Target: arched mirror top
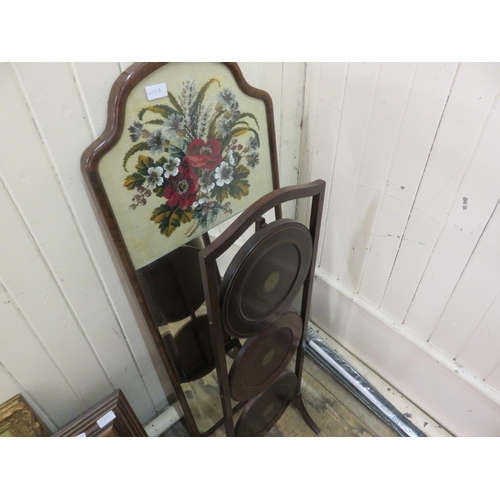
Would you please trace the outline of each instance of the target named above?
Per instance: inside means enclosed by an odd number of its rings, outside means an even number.
[[[245,209],[264,195],[279,187],[275,142],[272,100],[266,92],[252,87],[245,81],[236,63],[175,63],[136,63],[123,73],[113,85],[108,106],[108,121],[104,133],[83,153],[82,166],[89,179],[116,241],[123,243],[133,268],[139,270]]]

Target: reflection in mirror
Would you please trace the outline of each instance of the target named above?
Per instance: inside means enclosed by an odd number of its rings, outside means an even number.
[[[167,350],[170,354],[188,402],[200,432],[206,432],[223,417],[215,368],[215,363],[198,259],[199,250],[203,247],[203,241],[199,238],[175,250],[137,271],[137,276],[152,315]],[[225,334],[226,352],[233,356],[232,351],[241,347],[240,341]],[[229,363],[233,360],[228,356]]]

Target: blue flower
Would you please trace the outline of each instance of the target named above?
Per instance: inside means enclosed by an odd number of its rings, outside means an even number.
[[[181,137],[185,137],[185,121],[183,116],[177,113],[173,113],[165,120],[164,124],[167,129],[167,134],[172,138]]]
[[[252,152],[246,156],[247,162],[249,167],[253,168],[258,165],[260,160],[259,157],[259,153],[257,152]]]
[[[130,138],[133,142],[137,142],[139,139],[144,125],[137,121],[134,121],[133,125],[128,128],[128,129],[130,133]]]
[[[205,169],[202,174],[199,178],[198,181],[201,194],[202,193],[208,193],[213,189],[215,185],[215,181],[214,172],[207,169]]]
[[[150,134],[146,141],[146,142],[152,153],[164,152],[165,143],[167,139],[163,134],[161,130],[156,130]]]
[[[248,145],[249,148],[253,150],[256,150],[259,146],[259,141],[256,136],[252,136],[249,140]]]
[[[227,105],[231,108],[236,106],[237,107],[236,97],[234,93],[228,88],[224,88],[218,95],[219,101],[223,104]]]

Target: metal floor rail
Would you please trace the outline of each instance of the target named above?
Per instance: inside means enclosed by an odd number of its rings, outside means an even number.
[[[426,435],[411,422],[381,394],[370,385],[363,377],[323,340],[319,337],[311,326],[309,326],[306,337],[306,353],[326,370],[340,383],[401,436],[406,437],[426,437]]]

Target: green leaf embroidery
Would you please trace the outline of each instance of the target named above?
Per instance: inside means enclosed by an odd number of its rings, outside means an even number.
[[[141,185],[145,182],[145,178],[140,174],[138,173],[134,173],[131,175],[127,176],[125,180],[124,185],[127,189],[132,190]]]
[[[212,189],[211,193],[219,203],[222,203],[222,201],[229,197],[229,189],[228,185],[218,186],[217,185]]]
[[[140,151],[145,151],[150,149],[146,142],[142,142],[136,144],[130,148],[124,156],[123,165],[124,170],[127,171],[126,165],[131,156]]]
[[[160,232],[168,237],[183,223],[186,223],[191,221],[193,217],[193,210],[190,206],[186,210],[182,210],[178,207],[171,208],[167,204],[163,204],[154,210],[150,219],[151,220],[159,224]]]
[[[215,132],[217,119],[225,112],[223,111],[216,113],[209,126],[207,134],[207,138],[216,138],[216,130]]]
[[[179,158],[181,161],[185,155],[184,151],[176,146],[170,145],[169,148],[169,152],[171,156],[175,158]]]
[[[232,183],[228,185],[229,189],[229,194],[236,199],[239,200],[244,196],[247,196],[249,192],[249,188],[250,186],[248,182],[249,181],[242,179],[244,180],[240,180],[237,184]]]
[[[177,112],[181,115],[185,114],[184,113],[184,111],[178,103],[173,94],[171,93],[168,94],[169,99]]]
[[[139,155],[137,163],[135,168],[136,168],[138,172],[144,176],[148,176],[148,169],[151,167],[155,166],[153,159],[149,157],[147,157],[143,155]]]
[[[169,115],[176,112],[174,109],[169,106],[165,105],[157,104],[158,105],[151,106],[144,108],[139,112],[138,116],[139,120],[142,120],[144,115],[147,111],[152,111],[150,112],[161,114],[164,118],[168,118]]]
[[[160,119],[153,119],[155,120],[151,120],[144,123],[147,124],[163,125],[164,124],[164,120]]]
[[[260,145],[260,141],[259,136],[256,130],[250,127],[238,127],[231,130],[231,131],[221,142],[223,148],[224,150],[234,137],[237,137],[244,134],[248,132],[252,132],[256,136],[257,142],[258,140]]]
[[[253,114],[248,112],[244,112],[239,115],[239,119],[243,118],[248,117],[252,118],[256,123],[257,124],[257,128],[260,129],[260,127],[258,123],[257,119]]]
[[[212,83],[216,82],[220,85],[220,81],[212,77],[208,82],[204,84],[200,90],[189,111],[190,116],[192,123],[192,130],[195,135],[197,135],[198,122],[199,118],[199,113],[201,109],[202,102],[205,96],[206,92]]]
[[[233,179],[238,180],[244,179],[245,178],[249,176],[250,170],[244,166],[240,165],[240,166],[235,167],[233,174]]]

